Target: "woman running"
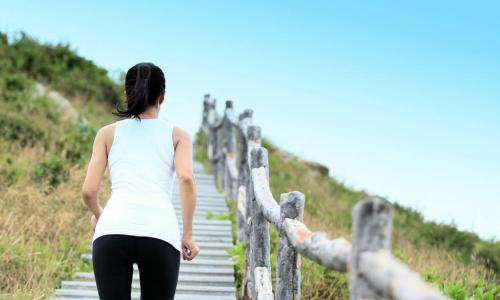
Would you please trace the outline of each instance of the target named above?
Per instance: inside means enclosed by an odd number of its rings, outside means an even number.
[[[85,180],[82,187],[82,195],[85,203],[92,212],[91,224],[94,231],[92,242],[92,258],[98,293],[101,300],[113,300],[130,299],[133,274],[133,263],[137,264],[139,272],[141,295],[141,300],[159,300],[174,299],[179,274],[180,256],[185,260],[191,260],[198,254],[199,250],[192,236],[192,227],[196,198],[195,179],[192,167],[192,143],[188,134],[165,119],[159,117],[160,108],[165,98],[165,79],[162,70],[152,63],[140,63],[129,69],[125,79],[125,94],[127,107],[124,111],[118,107],[114,114],[125,118],[103,127],[96,134]],[[109,167],[112,193],[104,209],[100,205],[98,199],[99,186],[106,167]],[[176,175],[178,179],[183,223],[181,236],[177,218],[172,202],[172,192]]]

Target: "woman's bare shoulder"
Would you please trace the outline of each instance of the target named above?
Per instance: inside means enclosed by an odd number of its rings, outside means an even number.
[[[108,138],[113,138],[114,133],[116,125],[116,123],[111,123],[106,125],[105,125],[101,127],[98,131],[100,131],[102,135],[103,134]]]
[[[105,142],[105,144],[108,151],[113,143],[114,135],[114,134],[116,126],[116,123],[110,123],[112,124],[108,124],[101,127],[97,132],[98,135],[102,135]]]
[[[190,135],[184,130],[179,127],[175,126],[173,128],[173,135],[174,147],[176,147],[177,146],[179,142],[183,141],[188,142],[190,143],[191,141]]]

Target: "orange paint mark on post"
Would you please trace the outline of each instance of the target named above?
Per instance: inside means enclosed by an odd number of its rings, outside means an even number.
[[[298,228],[295,233],[297,237],[298,240],[302,243],[305,239],[309,238],[312,234],[312,232],[305,228]]]

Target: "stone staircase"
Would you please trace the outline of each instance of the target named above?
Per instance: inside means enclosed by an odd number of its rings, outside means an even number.
[[[185,261],[181,259],[180,271],[175,300],[236,300],[236,291],[234,279],[234,264],[225,250],[233,246],[231,224],[229,220],[207,220],[207,211],[210,210],[215,216],[228,211],[223,195],[217,191],[213,176],[204,174],[202,164],[194,162],[197,186],[197,206],[195,212],[193,228],[193,235],[200,249],[198,256],[193,261]],[[63,281],[60,288],[55,290],[55,295],[52,300],[72,299],[77,300],[98,300],[98,295],[93,272],[77,272],[71,281]],[[132,299],[140,299],[139,273],[135,264],[132,286]],[[173,196],[174,205],[182,231],[182,220],[178,187],[177,181]],[[92,259],[92,254],[82,254],[82,259]]]

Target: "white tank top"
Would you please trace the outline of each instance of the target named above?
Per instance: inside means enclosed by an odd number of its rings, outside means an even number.
[[[132,118],[116,121],[114,139],[108,157],[108,165],[111,183],[111,195],[96,226],[92,241],[103,235],[112,234],[121,234],[153,237],[166,241],[180,251],[180,234],[177,217],[172,202],[172,193],[176,174],[174,166],[174,151],[172,135],[173,126],[168,120],[159,118],[139,120]]]

